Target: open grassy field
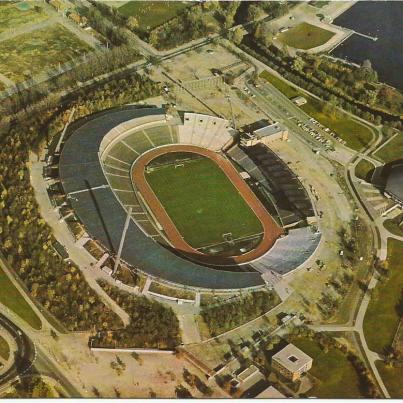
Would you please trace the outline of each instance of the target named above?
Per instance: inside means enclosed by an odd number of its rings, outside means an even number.
[[[0,336],[0,358],[1,356],[4,360],[8,360],[10,351],[9,346],[7,342],[4,338]]]
[[[403,157],[403,135],[401,133],[397,135],[378,151],[374,156],[379,159],[386,163],[391,162],[395,160]]]
[[[26,34],[22,34],[10,40],[0,42],[0,71],[7,77],[15,82],[23,81],[51,67],[57,66],[77,57],[91,49],[87,44],[83,42],[67,29],[58,23],[44,29],[40,29]]]
[[[133,16],[137,19],[140,29],[151,29],[159,25],[176,16],[181,11],[192,5],[192,2],[172,1],[128,1],[119,8],[120,13],[126,16]]]
[[[23,2],[15,3],[5,2],[0,2],[0,33],[6,31],[17,28],[20,24],[21,25],[29,23],[31,24],[40,22],[48,18],[47,13],[43,9],[42,2],[38,1]]]
[[[177,228],[188,244],[195,248],[199,248],[207,245],[219,243],[224,241],[223,234],[230,233],[234,239],[250,236],[262,232],[261,223],[234,186],[216,163],[208,158],[201,158],[186,163],[184,167],[177,167],[170,165],[146,174],[146,179]]]
[[[403,213],[401,214],[400,214],[396,217],[392,219],[385,220],[383,224],[386,229],[392,233],[398,236],[403,236]]]
[[[24,320],[35,329],[41,329],[41,321],[10,280],[0,266],[0,302],[7,307]]]
[[[370,143],[373,137],[371,130],[367,127],[350,118],[347,114],[339,113],[336,115],[330,115],[323,112],[322,107],[323,102],[313,98],[309,98],[307,103],[301,107],[305,112],[336,133],[341,138],[346,141],[346,146],[347,146],[355,150],[359,150]]]
[[[308,392],[309,396],[314,396],[318,398],[358,398],[363,397],[360,392],[359,385],[359,378],[354,368],[345,355],[339,350],[331,347],[328,352],[324,352],[316,341],[300,337],[293,338],[292,343],[313,358],[313,365],[309,373],[317,378],[317,382],[313,389]]]
[[[303,22],[290,29],[287,31],[283,32],[278,35],[278,40],[287,45],[294,48],[306,50],[325,44],[328,41],[335,35],[335,33],[316,26],[305,22]]]
[[[307,99],[307,103],[301,107],[307,114],[319,121],[319,122],[333,131],[341,138],[346,141],[347,146],[355,150],[359,150],[370,142],[372,138],[372,133],[370,129],[349,117],[347,114],[341,112],[337,114],[333,115],[323,112],[323,101],[310,97],[303,92],[290,85],[285,81],[272,74],[265,70],[260,76],[269,82],[285,95],[290,98],[301,95]]]
[[[363,159],[357,165],[355,169],[355,175],[359,178],[364,180],[368,180],[369,179],[368,177],[371,172],[375,167],[372,163],[368,161]]]
[[[391,344],[399,323],[399,317],[396,311],[396,307],[401,297],[401,292],[403,284],[403,242],[389,238],[388,241],[388,252],[389,276],[384,282],[377,285],[368,307],[364,320],[363,326],[366,340],[370,349],[379,353],[383,353],[385,348],[389,347]]]
[[[306,96],[299,91],[294,87],[290,85],[285,81],[278,77],[272,74],[267,71],[263,71],[259,76],[269,82],[286,96],[289,98],[292,98],[301,95]]]
[[[402,382],[403,378],[403,367],[389,367],[383,362],[377,360],[376,365],[383,381],[391,397],[395,399],[402,399],[403,395],[403,386]]]

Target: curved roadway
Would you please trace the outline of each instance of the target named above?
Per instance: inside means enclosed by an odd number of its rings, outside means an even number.
[[[34,345],[30,339],[22,332],[23,331],[7,318],[0,313],[0,326],[5,329],[8,333],[12,335],[17,345],[17,351],[15,352],[14,361],[11,367],[4,373],[0,377],[0,388],[23,374],[30,369],[36,357],[36,350]]]

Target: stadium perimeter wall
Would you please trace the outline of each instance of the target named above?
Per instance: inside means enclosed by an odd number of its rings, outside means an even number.
[[[104,175],[99,157],[100,146],[105,135],[118,125],[135,118],[140,118],[152,115],[161,116],[165,111],[160,108],[138,108],[129,107],[100,114],[87,121],[73,132],[66,141],[61,153],[59,167],[60,177],[64,190],[68,194],[74,192],[69,199],[78,217],[85,227],[92,238],[99,241],[113,254],[117,251],[120,241],[127,213],[117,199],[113,191],[109,188],[107,180]],[[205,266],[191,262],[174,254],[145,235],[135,223],[131,221],[126,235],[126,239],[122,252],[122,259],[134,267],[156,278],[160,278],[169,282],[204,289],[224,289],[232,290],[242,288],[259,287],[265,284],[259,272],[231,272]]]

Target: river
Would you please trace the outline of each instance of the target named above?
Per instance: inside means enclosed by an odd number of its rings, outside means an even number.
[[[334,24],[351,29],[357,32],[379,38],[376,41],[354,34],[332,51],[331,55],[351,61],[360,64],[366,59],[370,60],[374,69],[378,72],[379,80],[400,89],[403,89],[403,2],[399,1],[359,1],[353,6],[334,20]]]

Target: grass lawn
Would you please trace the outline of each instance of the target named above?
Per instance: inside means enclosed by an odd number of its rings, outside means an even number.
[[[19,316],[35,329],[41,329],[41,321],[22,296],[1,268],[0,269],[0,302],[3,304]]]
[[[176,298],[187,299],[191,300],[196,298],[195,297],[195,293],[193,291],[182,289],[169,287],[157,282],[152,282],[149,288],[149,291],[168,296]]]
[[[322,112],[322,106],[323,102],[313,98],[307,98],[309,102],[301,107],[305,112],[336,133],[341,138],[346,141],[346,146],[358,151],[369,143],[373,137],[371,130],[367,127],[350,118],[348,115],[341,112],[336,115],[330,115]]]
[[[367,180],[370,172],[375,168],[373,164],[372,163],[368,161],[363,159],[357,165],[355,169],[355,175],[359,178],[365,180]]]
[[[48,18],[47,13],[43,11],[42,2],[38,1],[32,1],[28,2],[13,3],[5,2],[0,2],[0,33],[7,31],[11,29],[14,29],[20,25],[29,23],[31,24],[40,22]]]
[[[195,248],[217,243],[224,242],[223,234],[231,232],[234,239],[261,233],[263,229],[261,223],[234,186],[216,163],[208,158],[201,158],[185,163],[184,167],[175,168],[172,164],[149,173],[146,176],[148,182],[175,225],[188,244]]]
[[[403,157],[403,134],[401,132],[397,135],[377,152],[375,155],[375,157],[385,162],[386,163],[391,162],[398,159]]]
[[[57,66],[77,57],[82,54],[92,49],[78,38],[67,29],[58,23],[44,29],[40,29],[27,34],[22,34],[10,40],[0,42],[0,71],[7,77],[15,82],[23,81],[51,67]]]
[[[320,8],[321,8],[327,5],[331,1],[310,1],[309,4],[315,7]]]
[[[370,349],[379,353],[383,353],[385,348],[390,346],[398,326],[399,318],[395,308],[401,297],[401,292],[403,285],[403,242],[389,238],[388,241],[388,256],[387,260],[389,264],[389,278],[383,283],[378,283],[370,302],[364,320],[364,331],[367,343]]]
[[[294,87],[290,85],[285,81],[272,74],[267,71],[263,71],[259,76],[269,82],[285,95],[289,98],[292,98],[301,95],[306,96],[299,91]]]
[[[403,222],[400,226],[399,224],[403,221],[403,213],[392,219],[389,219],[384,221],[384,227],[389,231],[394,234],[399,236],[403,236]]]
[[[318,398],[362,398],[359,387],[359,378],[354,368],[345,355],[339,349],[331,348],[326,354],[321,348],[319,344],[313,340],[298,337],[292,339],[292,343],[313,358],[313,365],[309,373],[317,378],[317,382],[313,388],[308,393],[309,396],[314,396]]]
[[[325,44],[328,41],[335,35],[335,33],[313,25],[305,22],[303,22],[290,29],[287,31],[283,32],[278,35],[278,40],[287,45],[294,48],[306,50]]]
[[[285,81],[277,77],[266,71],[264,71],[260,76],[268,81],[289,98],[301,95],[307,99],[307,103],[301,106],[302,110],[325,126],[328,127],[333,131],[341,138],[346,141],[346,146],[347,146],[355,150],[359,150],[370,142],[372,138],[372,133],[370,129],[349,117],[348,115],[341,112],[336,115],[330,115],[322,111],[324,102],[311,97],[307,95],[303,92],[290,85]]]
[[[390,367],[386,366],[383,362],[377,360],[376,365],[380,373],[381,377],[384,382],[387,389],[392,398],[397,399],[403,399],[403,386],[402,382],[403,378],[403,367]]]
[[[140,29],[151,29],[161,24],[174,17],[182,10],[190,6],[193,2],[171,1],[128,1],[118,9],[120,13],[126,16],[133,16],[137,18]]]
[[[1,356],[4,360],[8,360],[10,351],[9,346],[6,340],[0,336],[0,358]]]

